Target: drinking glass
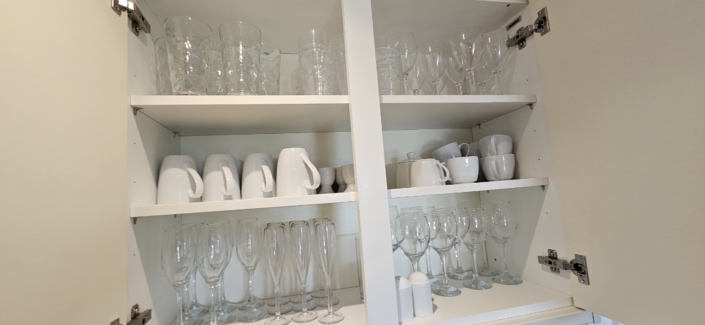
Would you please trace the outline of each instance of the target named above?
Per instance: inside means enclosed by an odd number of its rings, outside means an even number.
[[[316,29],[312,29],[303,33],[299,37],[299,79],[304,95],[332,95],[335,89],[334,58],[330,43],[329,43],[326,31]]]
[[[446,72],[446,76],[452,81],[455,86],[458,95],[463,95],[463,83],[465,74],[464,69],[460,61],[452,54],[450,45],[446,48],[447,59]]]
[[[426,73],[432,85],[433,85],[432,90],[435,95],[439,95],[440,93],[439,81],[445,73],[445,70],[447,62],[447,57],[445,53],[446,43],[439,40],[435,40],[430,42],[420,49],[419,54],[424,55],[424,64]]]
[[[259,84],[259,95],[279,95],[280,75],[280,70],[281,54],[280,50],[271,44],[267,43],[261,43],[260,52],[261,50],[260,59]]]
[[[417,59],[416,64],[412,68],[407,77],[405,86],[407,90],[410,90],[413,95],[419,95],[420,91],[424,84],[426,78],[426,74],[423,65],[423,55],[417,55]]]
[[[275,294],[275,316],[265,321],[265,325],[283,325],[291,323],[291,317],[281,315],[280,304],[280,282],[285,260],[285,233],[284,224],[280,223],[268,223],[264,231],[265,253],[267,259],[269,271],[273,281]]]
[[[154,42],[155,50],[155,62],[156,82],[158,90],[160,95],[171,95],[172,93],[170,77],[169,63],[169,59],[167,49],[167,38],[163,37],[158,39]]]
[[[176,291],[177,295],[177,312],[176,325],[183,325],[190,324],[190,320],[184,319],[189,314],[184,312],[184,305],[183,300],[185,297],[185,288],[190,274],[194,267],[196,256],[196,246],[194,242],[195,239],[193,227],[185,226],[167,229],[162,242],[161,259],[161,263],[162,269],[167,279],[172,285]]]
[[[231,95],[258,95],[257,87],[258,71],[260,63],[260,55],[261,33],[259,29],[253,25],[243,22],[227,22],[220,25],[219,30],[223,56],[226,87],[226,94]]]
[[[440,285],[440,281],[436,278],[432,271],[431,254],[432,249],[430,243],[427,246],[425,255],[426,257],[426,267],[427,265],[426,275],[430,282],[432,287]],[[436,207],[430,206],[417,206],[419,207],[403,208],[402,213],[411,209],[420,209],[423,213],[425,217],[430,229],[430,215]],[[430,241],[430,235],[429,237],[429,243]]]
[[[178,95],[206,95],[207,91],[207,83],[209,70],[208,65],[208,59],[210,52],[211,29],[208,25],[202,22],[186,16],[178,16],[165,19],[164,27],[167,38],[167,50],[169,62],[170,80],[173,94]]]
[[[472,275],[466,272],[462,266],[462,263],[460,259],[460,251],[462,240],[468,230],[470,220],[468,212],[465,208],[461,207],[453,210],[456,217],[457,225],[457,231],[456,240],[453,249],[457,265],[454,269],[452,269],[449,275],[450,278],[458,280],[466,280],[472,278]],[[452,261],[450,264],[452,268]]]
[[[481,63],[476,65],[476,67],[471,70],[470,73],[473,76],[468,78],[475,80],[475,94],[491,94],[491,90],[494,84],[494,78],[491,78],[492,74],[486,67],[483,63],[485,59],[487,54],[483,54],[480,60]]]
[[[264,305],[263,301],[256,299],[253,286],[254,272],[259,261],[262,248],[262,232],[258,219],[255,218],[251,219],[243,219],[239,221],[236,239],[237,239],[237,244],[236,248],[238,256],[241,262],[245,267],[248,274],[248,299],[238,309],[245,310],[244,314],[238,317],[239,322],[254,322],[263,319],[267,317],[267,313],[259,309]]]
[[[399,248],[399,242],[396,235],[395,227],[396,221],[399,215],[398,207],[394,206],[389,206],[389,210],[388,208],[389,213],[390,223],[392,247],[393,253]]]
[[[399,95],[403,93],[402,72],[402,65],[401,52],[397,46],[397,42],[393,38],[385,36],[375,37],[375,46],[377,67],[378,85],[380,95]]]
[[[396,228],[396,235],[399,241],[399,245],[404,253],[410,260],[412,264],[413,272],[419,271],[418,262],[426,250],[429,244],[430,232],[429,225],[425,216],[421,209],[410,209],[402,211],[397,219]]]
[[[507,204],[500,202],[494,202],[489,204],[490,208],[488,221],[489,225],[488,233],[491,238],[501,246],[502,271],[501,274],[493,278],[493,282],[508,285],[517,285],[523,282],[521,278],[512,276],[508,270],[506,256],[506,244],[514,235],[518,226],[510,213]]]
[[[492,288],[492,284],[488,283],[480,278],[477,261],[477,251],[483,244],[485,240],[487,231],[485,219],[481,208],[476,206],[463,208],[468,212],[469,225],[468,230],[462,240],[465,245],[472,253],[473,265],[473,269],[472,280],[463,283],[463,286],[475,290],[487,290]]]
[[[318,315],[316,312],[312,312],[307,310],[316,308],[316,304],[312,302],[307,302],[306,291],[305,287],[310,260],[310,228],[308,222],[304,221],[294,221],[290,223],[290,246],[292,249],[292,255],[299,281],[301,294],[300,299],[300,312],[296,314],[292,317],[293,321],[299,323],[309,322],[317,319]]]
[[[509,49],[506,44],[507,38],[507,33],[504,28],[500,28],[483,34],[483,39],[485,50],[488,53],[483,62],[488,70],[490,70],[495,80],[495,84],[492,90],[492,94],[503,94],[501,87],[501,73],[509,55]]]
[[[430,231],[431,245],[441,257],[443,273],[442,284],[436,287],[432,287],[432,292],[440,296],[450,297],[460,295],[461,291],[457,288],[449,284],[448,279],[447,269],[446,269],[449,252],[456,240],[457,232],[457,221],[452,208],[439,208],[434,210],[431,216],[431,227]]]
[[[267,311],[269,315],[276,315],[278,311],[280,314],[284,314],[290,312],[293,308],[287,304],[290,302],[290,298],[286,297],[282,297],[281,290],[274,290],[274,298],[265,302],[269,306],[276,307],[278,302],[280,307],[276,308],[271,308]],[[285,224],[282,222],[276,222],[272,223],[268,223],[266,228],[271,227],[280,227],[285,228]]]
[[[482,29],[478,27],[469,27],[458,30],[451,35],[450,39],[451,51],[454,58],[458,60],[464,72],[463,78],[467,81],[467,88],[465,93],[470,94],[476,94],[476,81],[474,78],[473,70],[477,66],[483,50],[482,41]]]
[[[209,56],[209,68],[208,87],[207,91],[208,95],[225,95],[225,84],[224,67],[222,53],[222,48],[220,39],[216,37],[211,37],[211,48]]]
[[[413,68],[416,64],[418,51],[416,40],[413,33],[404,31],[393,34],[389,37],[388,42],[393,44],[393,47],[397,49],[400,53],[402,77],[402,85],[403,89],[402,93],[406,95],[407,89],[407,83],[408,77]]]
[[[209,312],[209,308],[201,304],[198,300],[196,292],[196,280],[198,269],[194,266],[189,277],[186,287],[187,292],[184,296],[186,303],[189,316],[195,319]],[[198,243],[197,242],[197,227],[198,226],[194,225],[195,229],[194,230],[194,244]],[[194,322],[190,325],[199,325],[199,322]]]
[[[208,285],[211,299],[214,305],[210,309],[210,319],[207,325],[216,325],[220,324],[217,317],[215,302],[216,300],[216,286],[227,264],[230,257],[231,250],[226,227],[224,223],[215,223],[213,224],[204,224],[199,227],[199,238],[196,264],[200,273]]]
[[[217,319],[222,323],[228,323],[236,321],[236,316],[231,312],[237,309],[236,304],[228,302],[225,296],[224,282],[225,272],[223,272],[216,286],[216,300],[212,304],[211,308],[216,308]],[[225,230],[229,245],[228,259],[225,268],[229,265],[235,245],[233,228],[231,222],[224,220],[215,223],[225,228]]]
[[[319,259],[316,258],[315,260],[321,272],[321,276],[319,282],[319,290],[311,295],[313,297],[320,298],[324,298],[326,299],[321,299],[316,302],[317,306],[327,307],[329,299],[333,305],[339,304],[339,299],[333,296],[331,292],[326,291],[325,286],[325,277],[323,274],[323,266],[319,263]],[[314,218],[313,221],[314,226],[312,230],[314,232],[313,236],[315,237],[316,226],[319,224],[324,224],[331,223],[330,219],[322,218]],[[311,245],[312,250],[312,254],[317,256],[317,245]]]
[[[331,289],[331,278],[336,259],[336,236],[334,223],[331,222],[327,223],[320,223],[316,225],[315,236],[316,234],[317,258],[322,268],[326,281],[326,291],[329,292],[328,299],[327,313],[319,318],[319,322],[323,324],[332,324],[340,322],[344,319],[344,315],[342,313],[333,311],[333,305],[330,298],[332,296]]]
[[[345,34],[341,33],[334,38],[331,42],[331,47],[333,52],[334,58],[336,81],[337,87],[338,85],[338,90],[341,95],[348,95],[347,78],[347,71],[345,51],[344,35]]]

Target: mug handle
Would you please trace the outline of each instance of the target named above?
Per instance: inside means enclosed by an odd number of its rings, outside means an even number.
[[[304,186],[308,189],[313,190],[317,189],[320,185],[320,175],[317,169],[312,163],[309,159],[308,156],[302,153],[301,157],[307,167],[312,173],[314,179],[312,184],[308,179],[304,184]]]
[[[204,187],[203,182],[200,176],[196,170],[187,165],[184,166],[189,174],[193,179],[196,185],[196,189],[195,192],[191,189],[189,189],[189,193],[188,194],[190,198],[195,198],[193,199],[199,198],[203,195]]]
[[[234,178],[231,170],[227,165],[223,165],[222,168],[223,173],[225,180],[225,189],[223,190],[223,194],[227,196],[231,196],[235,194]]]
[[[463,143],[459,145],[459,147],[461,150],[461,155],[464,157],[468,157],[470,153],[470,148],[468,143]],[[467,147],[467,153],[466,155],[462,155],[462,147],[465,146]]]
[[[269,193],[273,191],[274,187],[274,181],[273,176],[270,169],[266,162],[264,162],[261,166],[261,168],[264,178],[265,181],[261,188],[262,192],[267,193]]]
[[[438,161],[435,161],[435,163],[439,168],[440,166],[440,171],[442,175],[443,178],[440,180],[444,183],[442,184],[445,184],[445,182],[450,180],[450,173],[446,166],[445,166]]]

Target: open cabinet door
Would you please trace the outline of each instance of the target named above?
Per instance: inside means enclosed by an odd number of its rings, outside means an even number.
[[[557,186],[568,246],[568,254],[560,253],[559,257],[570,260],[576,254],[586,255],[591,285],[583,285],[573,278],[574,305],[630,325],[657,324],[702,324],[705,317],[705,286],[703,249],[705,245],[705,167],[705,38],[700,36],[705,27],[703,0],[657,1],[618,0],[567,1],[563,0],[530,0],[532,14],[547,6],[551,30],[546,36],[535,35],[553,159],[555,165]]]
[[[119,317],[126,324],[126,281],[127,177],[126,139],[128,106],[127,81],[127,14],[118,17],[107,0],[43,1],[3,1],[2,8],[5,14],[0,23],[4,38],[0,56],[0,180],[0,261],[0,324],[30,324],[105,325]]]

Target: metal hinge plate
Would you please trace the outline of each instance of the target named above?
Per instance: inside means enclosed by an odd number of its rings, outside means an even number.
[[[131,30],[135,35],[139,35],[140,31],[147,33],[151,33],[151,26],[138,7],[134,2],[127,0],[111,0],[111,7],[119,16],[123,12],[127,12],[129,18],[131,22]]]
[[[548,256],[539,256],[538,259],[539,264],[549,266],[552,273],[560,273],[561,270],[566,270],[570,271],[577,276],[580,283],[586,285],[590,284],[586,257],[583,255],[575,254],[575,258],[569,262],[565,260],[558,259],[556,250],[550,249],[548,251]]]
[[[127,322],[127,325],[143,325],[151,320],[151,309],[146,310],[140,313],[139,305],[135,304],[131,309],[130,321]],[[109,325],[120,325],[120,318],[112,321]]]
[[[533,25],[524,26],[518,29],[516,34],[512,37],[507,40],[507,46],[510,47],[514,46],[518,46],[519,50],[523,49],[526,45],[526,39],[535,33],[539,33],[543,36],[550,31],[550,26],[547,11],[547,7],[544,7],[538,12],[538,16],[535,21]]]

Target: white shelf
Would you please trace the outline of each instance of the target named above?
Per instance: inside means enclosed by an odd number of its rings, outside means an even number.
[[[500,181],[492,181],[476,183],[463,184],[439,186],[392,189],[388,191],[390,199],[398,198],[424,196],[447,194],[473,192],[493,190],[498,190],[531,187],[548,185],[548,177],[540,177],[538,178],[520,179]]]
[[[434,304],[438,307],[433,316],[426,318],[415,318],[413,322],[403,323],[407,325],[420,325],[429,324],[448,325],[477,324],[526,315],[572,306],[574,301],[570,296],[526,281],[520,285],[514,286],[509,286],[494,284],[490,290],[480,291],[467,289],[462,286],[462,281],[450,280],[451,284],[461,289],[461,295],[454,297],[444,297],[433,295]]]
[[[407,95],[386,95],[381,97],[381,109],[383,130],[444,129],[470,128],[527,106],[536,102],[536,95],[419,95],[415,96]]]
[[[183,136],[239,134],[315,133],[322,132],[350,132],[349,105],[349,96],[306,96],[284,95],[282,96],[131,96],[131,107],[141,108],[140,112],[148,116],[169,129]]]
[[[356,201],[358,195],[354,192],[348,193],[341,193],[314,195],[299,197],[280,197],[217,202],[197,202],[181,204],[161,205],[137,206],[131,207],[131,218],[167,215],[187,214],[228,211],[247,210],[268,208],[289,207],[294,206],[315,205],[350,202]]]

